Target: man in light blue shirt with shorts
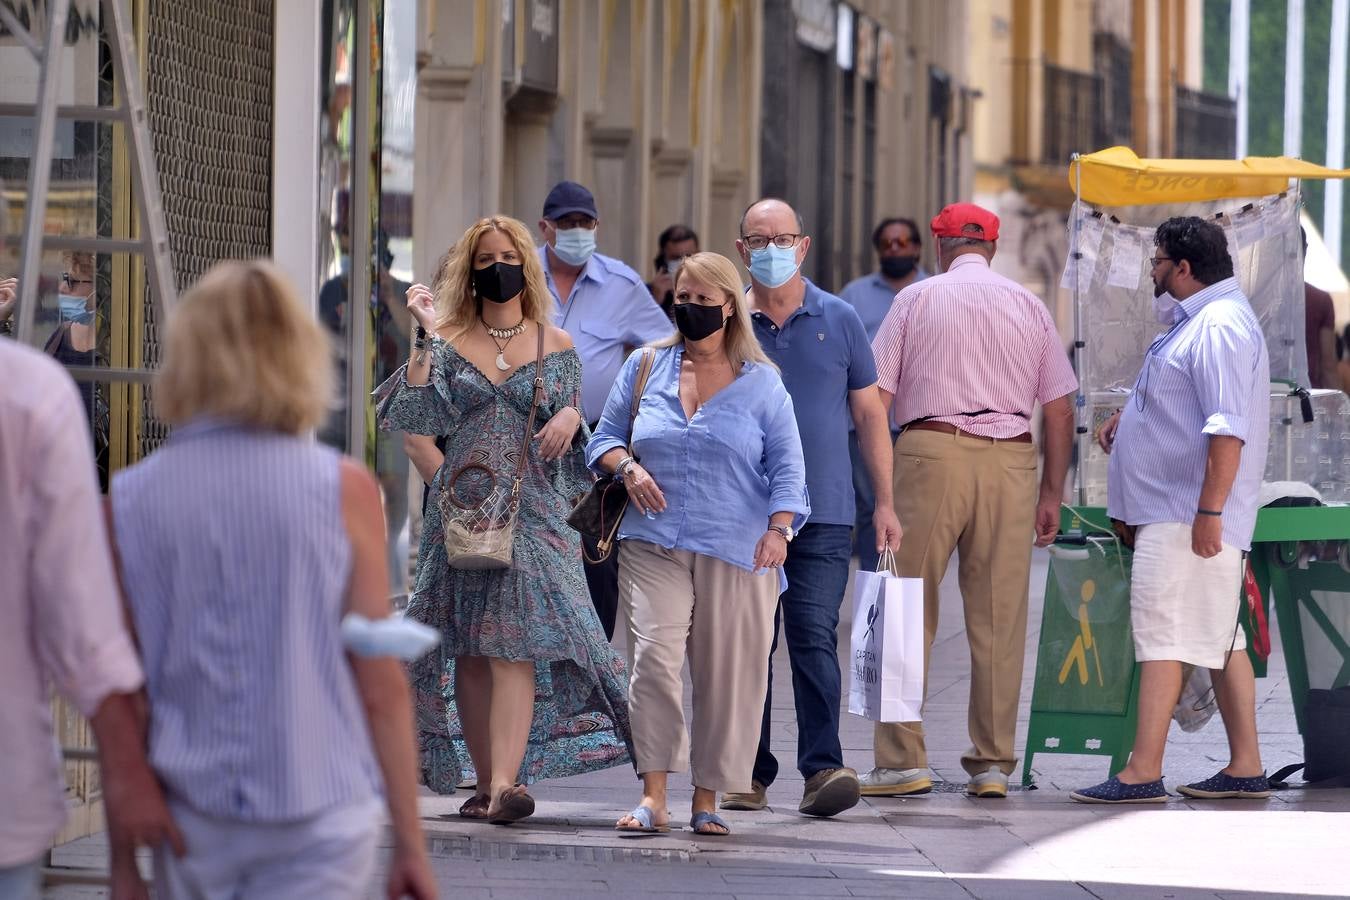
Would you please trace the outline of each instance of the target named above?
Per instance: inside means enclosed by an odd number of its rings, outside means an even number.
[[[1182,663],[1210,669],[1230,748],[1230,763],[1211,778],[1178,788],[1186,796],[1205,799],[1269,797],[1270,790],[1261,761],[1255,718],[1255,681],[1238,615],[1246,551],[1250,550],[1268,442],[1270,360],[1258,318],[1238,285],[1224,232],[1215,222],[1178,216],[1157,227],[1152,268],[1155,314],[1167,330],[1152,342],[1126,406],[1103,426],[1098,440],[1111,456],[1108,475],[1109,513],[1134,549],[1130,605],[1135,654],[1140,664],[1138,723],[1130,761],[1118,775],[1070,796],[1084,803],[1164,803],[1163,756],[1172,713],[1182,691]]]

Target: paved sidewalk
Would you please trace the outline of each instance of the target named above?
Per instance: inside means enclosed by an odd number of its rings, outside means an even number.
[[[1288,790],[1267,801],[1213,802],[1173,800],[1164,806],[1121,809],[1078,805],[1068,800],[1067,792],[1106,777],[1105,757],[1037,756],[1037,790],[1016,790],[1004,801],[968,799],[958,758],[965,747],[968,655],[954,571],[943,585],[943,619],[933,652],[926,722],[931,762],[944,783],[933,794],[909,799],[871,799],[831,821],[810,819],[796,813],[803,783],[794,766],[795,740],[789,668],[784,649],[776,663],[774,747],[784,768],[765,812],[727,814],[736,834],[722,838],[697,837],[684,830],[661,836],[626,837],[612,832],[613,821],[639,800],[639,784],[627,768],[537,785],[538,815],[507,829],[466,822],[453,815],[463,797],[425,797],[421,807],[445,898],[564,898],[601,896],[778,897],[1049,898],[1216,898],[1350,895],[1350,879],[1341,863],[1350,844],[1350,790]],[[1302,758],[1281,661],[1276,655],[1268,678],[1258,682],[1259,724],[1269,770]],[[1167,764],[1169,787],[1208,776],[1228,762],[1222,728],[1217,719],[1195,734],[1174,731]],[[1019,733],[1025,734],[1046,557],[1037,552]],[[871,767],[871,724],[845,713],[841,727],[847,764],[863,771]],[[100,865],[101,841],[94,837],[59,849],[55,861],[69,865]],[[687,777],[673,776],[672,822],[686,822],[690,792]],[[104,896],[87,887],[48,891],[52,899]],[[847,622],[841,629],[841,650],[847,655]]]

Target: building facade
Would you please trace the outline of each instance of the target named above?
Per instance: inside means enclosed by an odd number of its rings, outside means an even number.
[[[429,279],[440,256],[472,220],[500,211],[535,225],[548,187],[565,177],[592,187],[601,211],[600,249],[651,277],[659,232],[675,222],[692,226],[705,248],[733,256],[740,215],[754,198],[780,195],[800,208],[814,243],[806,273],[829,290],[872,268],[871,228],[885,214],[926,220],[945,202],[968,196],[972,184],[975,93],[966,77],[969,2],[896,3],[886,0],[129,0],[178,292],[221,259],[271,256],[333,333],[343,398],[318,437],[366,460],[381,477],[389,507],[391,562],[419,505],[399,438],[376,432],[369,393],[406,356],[408,336],[402,309],[407,282]],[[69,325],[62,312],[65,276],[88,268],[93,299],[80,363],[101,480],[152,452],[168,434],[155,415],[149,377],[160,361],[160,320],[147,292],[144,263],[135,253],[51,254],[42,257],[33,343],[44,348]],[[92,122],[61,120],[45,231],[60,236],[134,237],[140,227],[131,166],[119,129],[97,115]],[[98,0],[73,0],[63,72],[68,106],[109,106],[118,95]],[[23,221],[31,152],[31,119],[0,114],[0,178],[10,227]],[[18,38],[0,29],[0,105],[34,102],[37,70]],[[93,765],[74,760],[68,772],[74,816],[67,838],[97,827],[99,790]],[[41,40],[47,4],[14,0],[6,5]],[[87,727],[64,706],[59,713],[64,744],[88,745]],[[17,272],[19,249],[13,235],[0,250],[0,275]]]
[[[877,0],[849,4],[826,0],[420,0],[414,217],[419,271],[425,271],[457,232],[491,209],[534,223],[550,184],[567,177],[593,188],[601,214],[599,248],[650,277],[657,235],[669,224],[689,224],[705,248],[732,255],[740,213],[758,196],[781,196],[800,208],[815,246],[807,272],[826,287],[837,287],[873,265],[867,239],[876,218],[885,213],[924,215],[970,187],[970,91],[963,83],[964,4],[899,4]]]
[[[1235,105],[1231,99],[1202,91],[1201,0],[986,0],[970,20],[970,58],[985,61],[971,68],[971,80],[982,97],[976,108],[974,190],[978,201],[998,211],[1003,223],[1001,249],[994,266],[1042,296],[1054,314],[1067,345],[1072,336],[1072,296],[1058,286],[1068,251],[1067,212],[1074,196],[1066,172],[1071,155],[1123,144],[1143,157],[1233,157],[1235,141]]]

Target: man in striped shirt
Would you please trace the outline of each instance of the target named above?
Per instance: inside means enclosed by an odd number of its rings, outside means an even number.
[[[954,550],[959,550],[959,572],[971,657],[970,728],[973,747],[962,756],[970,794],[981,797],[1005,797],[1008,777],[1015,767],[1014,742],[1025,645],[1031,542],[1043,547],[1054,539],[1072,440],[1072,398],[1078,385],[1052,318],[1040,298],[990,269],[999,231],[999,218],[974,204],[962,203],[946,207],[931,223],[942,273],[900,291],[873,344],[882,398],[902,432],[895,445],[893,495],[906,536],[896,554],[901,575],[924,578],[926,650],[931,647],[938,621],[940,585]],[[890,796],[926,793],[932,789],[921,723],[877,723],[874,736],[875,768],[861,778],[864,795]],[[1030,421],[1038,402],[1044,410],[1044,468],[1037,486],[1037,454],[1030,432]]]
[[[1109,514],[1135,533],[1130,605],[1135,655],[1140,664],[1138,722],[1130,762],[1116,777],[1070,795],[1075,801],[1093,803],[1164,802],[1167,797],[1162,778],[1163,753],[1172,713],[1182,690],[1182,663],[1211,669],[1216,697],[1230,744],[1230,764],[1209,779],[1178,788],[1186,796],[1209,799],[1268,797],[1256,732],[1254,675],[1238,620],[1244,552],[1250,549],[1267,449],[1269,423],[1269,359],[1259,320],[1239,287],[1223,229],[1198,217],[1177,217],[1157,227],[1152,268],[1157,316],[1169,328],[1152,343],[1125,408],[1104,425],[1098,440],[1110,456],[1108,475]]]
[[[118,600],[117,582],[99,498],[88,423],[75,385],[56,361],[9,338],[0,338],[0,384],[12,387],[0,393],[0,591],[0,747],[5,776],[0,779],[0,897],[10,900],[38,900],[43,856],[66,819],[62,763],[54,748],[56,735],[50,695],[53,689],[88,719],[97,741],[103,798],[109,827],[110,869],[114,896],[139,896],[143,891],[135,857],[136,848],[168,842],[180,856],[184,845],[146,756],[141,667]]]

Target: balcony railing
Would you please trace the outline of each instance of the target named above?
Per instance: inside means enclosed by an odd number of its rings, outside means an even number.
[[[1176,156],[1182,158],[1233,159],[1236,152],[1236,101],[1231,98],[1177,86],[1175,92]]]
[[[1100,75],[1075,71],[1046,63],[1044,67],[1044,107],[1042,160],[1046,165],[1066,165],[1074,152],[1091,152],[1103,146],[1104,81]]]

